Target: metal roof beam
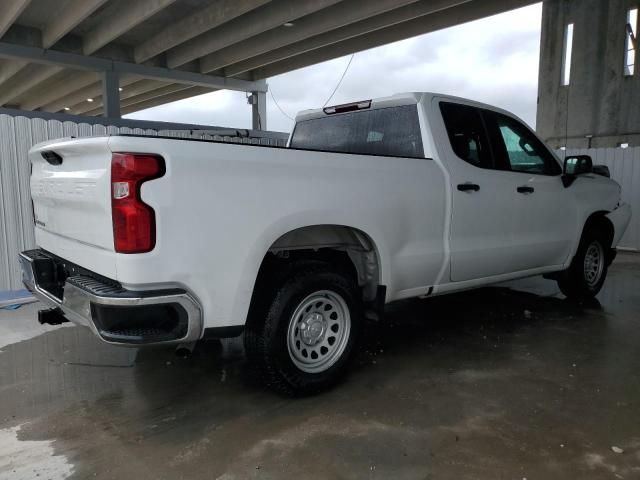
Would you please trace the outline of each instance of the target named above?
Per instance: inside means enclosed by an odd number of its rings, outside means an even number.
[[[183,90],[165,95],[160,96],[144,101],[135,103],[122,108],[122,115],[161,105],[172,102],[215,91],[204,87],[195,87],[189,87]]]
[[[49,81],[36,86],[28,92],[28,99],[20,103],[20,108],[27,110],[33,110],[56,101],[67,91],[72,92],[78,91],[93,83],[97,82],[98,78],[94,72],[70,72],[61,78],[53,81]],[[62,110],[67,104],[66,103],[54,111]]]
[[[124,103],[123,107],[127,107],[146,101],[154,99],[158,97],[167,95],[183,91],[189,88],[189,86],[173,84],[174,85],[166,85],[159,88],[153,89],[135,96],[127,99]]]
[[[44,29],[42,33],[42,47],[49,48],[104,4],[108,0],[72,0],[60,11],[56,11],[52,18],[53,19]]]
[[[269,3],[242,16],[226,23],[176,47],[167,52],[167,65],[172,68],[182,65],[190,61],[242,41],[271,29],[281,27],[286,23],[326,8],[339,2],[341,0],[307,0],[303,1],[278,1]]]
[[[362,20],[377,15],[399,8],[418,0],[379,0],[375,2],[368,0],[352,0],[347,2],[342,2],[295,21],[291,27],[271,30],[243,41],[209,54],[200,59],[201,71],[205,73],[211,72],[233,64],[309,38]]]
[[[4,0],[2,3],[2,8],[0,12],[0,38],[4,35],[11,26],[29,4],[31,0]]]
[[[56,96],[55,100],[42,106],[41,109],[48,112],[56,112],[63,111],[67,107],[74,111],[74,106],[91,103],[86,100],[90,98],[93,99],[102,95],[102,84],[95,73],[91,73],[94,80],[88,85],[82,88],[77,89],[62,97]],[[126,77],[122,76],[120,80],[120,85],[125,91],[128,86],[140,80],[139,78],[130,76]],[[90,108],[96,108],[92,106]]]
[[[380,28],[372,32],[360,35],[354,33],[352,38],[336,40],[329,45],[312,48],[299,48],[297,52],[293,49],[290,57],[251,71],[252,78],[257,79],[270,77],[342,56],[376,47],[472,21],[532,4],[538,0],[483,0],[482,2],[474,1],[434,13],[416,18],[384,28]]]
[[[83,37],[83,54],[90,55],[163,9],[175,2],[177,0],[138,0],[131,3],[125,7],[121,7],[101,22]]]
[[[13,60],[8,60],[0,64],[0,85],[12,77],[29,63],[25,61]]]
[[[53,113],[63,111],[67,108],[71,109],[72,113],[81,113],[74,110],[73,106],[81,104],[83,102],[88,103],[87,99],[96,97],[101,94],[102,84],[95,73],[91,75],[95,75],[93,82],[86,86],[76,89],[73,93],[57,98],[53,101],[40,107],[40,110]],[[21,108],[28,110],[25,105]]]
[[[127,88],[123,88],[120,96],[121,100],[121,107],[126,106],[128,100],[139,95],[167,86],[167,83],[154,80],[138,80],[128,85]],[[70,113],[75,114],[93,114],[93,112],[102,109],[102,95],[95,95],[92,97],[94,101],[92,103],[88,102],[84,99],[70,107]],[[96,90],[101,89],[100,84],[96,84]],[[186,86],[180,85],[184,88]]]
[[[45,66],[33,65],[28,65],[17,73],[3,85],[0,91],[0,106],[10,103],[20,95],[37,85],[45,79],[60,72],[63,68],[51,65]]]
[[[69,81],[66,83],[45,81],[32,90],[33,93],[28,100],[28,104],[36,108],[51,103],[58,99],[66,97],[75,93],[75,91],[97,81],[97,77],[95,72],[86,72],[75,70],[68,77]],[[102,48],[101,53],[110,58],[117,58],[125,61],[129,56],[124,52],[112,51],[110,55]],[[70,105],[66,100],[55,111]],[[16,102],[23,108],[29,108],[26,103],[20,102]],[[125,80],[126,76],[121,76],[121,82]],[[90,97],[98,94],[91,94]],[[110,44],[107,48],[111,47]]]
[[[146,78],[209,88],[214,89],[224,89],[240,91],[267,91],[266,83],[261,81],[255,82],[215,76],[193,72],[137,64],[110,60],[101,58],[19,45],[0,42],[0,58],[10,58],[25,59],[33,62],[89,71],[101,72],[110,71],[122,74],[131,74]]]
[[[71,0],[61,11],[57,11],[52,17],[52,21],[46,25],[44,29],[41,33],[41,46],[46,49],[52,46],[95,11],[98,8],[108,0]],[[37,78],[39,82],[45,81],[46,79],[59,72],[60,68],[56,69],[50,67],[40,67],[32,70],[32,76],[28,83],[28,88],[18,87],[23,92],[37,84],[33,81]],[[17,69],[10,80],[6,79],[12,84],[16,83],[14,79],[20,79],[25,75],[19,75],[26,70],[27,63],[23,62],[22,67]],[[7,100],[9,92],[14,91],[10,89],[3,93],[2,98]],[[7,89],[6,85],[2,85],[3,90]]]
[[[165,51],[170,49],[222,24],[263,5],[271,0],[218,0],[207,7],[177,21],[135,48],[134,57],[136,62],[140,63],[156,56]]]

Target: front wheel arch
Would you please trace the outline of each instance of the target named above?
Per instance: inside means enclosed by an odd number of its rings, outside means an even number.
[[[597,211],[590,215],[585,222],[580,239],[582,239],[588,232],[593,231],[601,232],[606,243],[605,248],[610,248],[615,234],[615,229],[613,223],[605,216],[610,212],[604,211]]]

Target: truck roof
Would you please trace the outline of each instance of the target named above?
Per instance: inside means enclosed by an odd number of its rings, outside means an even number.
[[[310,119],[324,117],[327,115],[326,109],[337,109],[366,102],[371,102],[367,109],[376,109],[407,105],[416,104],[422,101],[429,102],[434,97],[439,97],[456,101],[462,101],[466,103],[472,103],[479,107],[505,112],[503,110],[495,106],[460,97],[432,92],[403,92],[386,97],[382,97],[351,102],[347,104],[330,106],[322,108],[303,110],[296,115],[295,121],[297,122]]]

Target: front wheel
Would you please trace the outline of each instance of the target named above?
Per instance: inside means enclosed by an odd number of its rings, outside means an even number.
[[[575,256],[568,270],[562,273],[558,281],[559,287],[563,294],[569,298],[583,300],[595,297],[602,287],[606,278],[609,263],[607,253],[610,248],[605,236],[596,231],[587,231],[583,236]]]
[[[351,276],[326,262],[302,262],[292,265],[285,279],[275,286],[275,293],[268,294],[251,313],[245,333],[245,348],[249,360],[263,381],[271,388],[289,395],[301,395],[319,392],[326,389],[338,381],[345,372],[353,351],[360,329],[362,317],[357,285]]]

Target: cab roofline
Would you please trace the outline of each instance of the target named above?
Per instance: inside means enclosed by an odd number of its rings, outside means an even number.
[[[337,107],[344,107],[348,105],[353,105],[365,102],[370,102],[369,110],[408,105],[421,103],[426,104],[431,102],[434,98],[438,98],[442,100],[448,100],[454,103],[460,103],[472,105],[477,107],[495,111],[514,118],[528,126],[524,120],[511,112],[499,107],[463,97],[432,92],[406,92],[404,93],[398,93],[391,96],[372,99],[362,99],[345,104],[329,106],[323,108],[315,109],[303,110],[299,112],[295,119],[296,123],[302,121],[317,118],[325,117],[328,115],[338,115],[359,109],[345,109],[341,112],[326,111]]]
[[[298,113],[295,119],[296,122],[317,118],[324,117],[328,115],[339,115],[343,113],[347,113],[356,109],[346,109],[342,112],[335,112],[327,113],[329,109],[344,107],[353,104],[358,104],[366,102],[370,102],[368,109],[372,110],[377,109],[416,104],[420,102],[424,94],[422,93],[401,93],[387,97],[383,97],[375,99],[362,99],[342,105],[334,105],[316,109],[304,110]]]

